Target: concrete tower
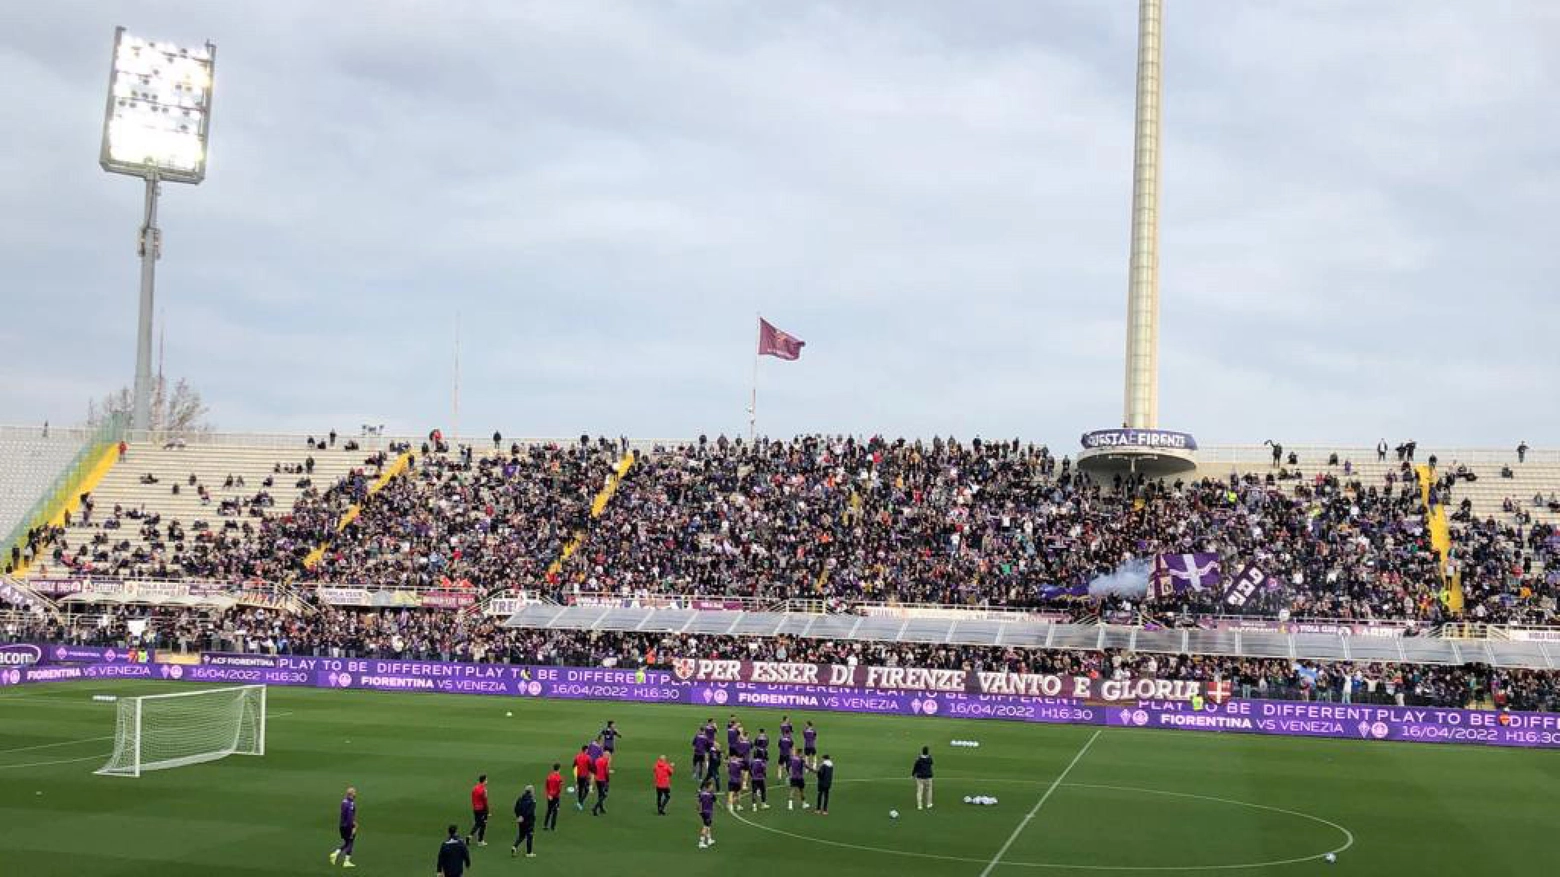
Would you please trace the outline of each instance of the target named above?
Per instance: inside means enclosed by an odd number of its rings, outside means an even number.
[[[1191,434],[1159,430],[1158,405],[1159,277],[1158,228],[1161,145],[1160,122],[1162,86],[1161,46],[1162,0],[1139,0],[1138,52],[1136,66],[1136,107],[1133,162],[1133,191],[1127,307],[1127,334],[1122,427],[1098,430],[1083,434],[1079,468],[1096,475],[1128,473],[1159,477],[1195,468],[1196,441]]]
[[[1158,358],[1159,272],[1158,230],[1161,143],[1160,120],[1162,86],[1161,71],[1161,0],[1140,0],[1137,62],[1133,192],[1130,243],[1124,413],[1124,425],[1134,429],[1156,429],[1158,425]]]

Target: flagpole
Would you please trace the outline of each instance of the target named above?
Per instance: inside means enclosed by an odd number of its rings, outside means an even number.
[[[750,445],[756,443],[756,403],[759,357],[758,351],[762,341],[762,327],[761,316],[755,315],[759,317],[755,325],[757,337],[754,349],[750,405],[748,410],[750,431]]]

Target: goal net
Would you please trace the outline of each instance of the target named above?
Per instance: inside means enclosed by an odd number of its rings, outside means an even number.
[[[233,754],[264,755],[267,689],[263,684],[126,698],[118,700],[114,752],[97,774],[135,777],[146,771],[180,767],[220,759]]]

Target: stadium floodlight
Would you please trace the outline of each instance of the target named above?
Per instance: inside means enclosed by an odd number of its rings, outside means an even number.
[[[155,264],[161,253],[160,231],[155,223],[161,181],[197,184],[205,178],[216,48],[210,42],[196,49],[137,37],[120,27],[116,29],[99,163],[106,171],[144,178],[146,187],[144,219],[138,243],[141,266],[140,306],[132,428],[145,431],[150,425],[151,359]]]

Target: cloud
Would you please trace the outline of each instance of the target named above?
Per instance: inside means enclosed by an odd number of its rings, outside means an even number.
[[[0,256],[6,259],[7,362],[0,400],[13,419],[73,421],[93,397],[131,378],[140,188],[94,167],[111,26],[219,47],[210,177],[200,188],[166,187],[159,283],[169,369],[204,389],[221,428],[306,430],[370,420],[415,433],[453,420],[454,314],[462,323],[461,427],[474,433],[682,435],[745,431],[756,311],[810,342],[803,361],[760,365],[760,429],[775,434],[818,431],[1019,436],[1060,446],[1120,416],[1135,38],[1131,4],[1065,3],[491,3],[441,5],[132,3],[51,5],[0,35],[0,72],[14,88],[0,121],[13,134],[0,158]],[[1409,434],[1429,443],[1508,443],[1560,427],[1560,413],[1534,403],[1560,359],[1544,328],[1557,322],[1547,218],[1560,186],[1553,164],[1556,12],[1538,3],[1470,13],[1395,2],[1175,6],[1167,11],[1162,282],[1162,418],[1204,441],[1364,441]]]

